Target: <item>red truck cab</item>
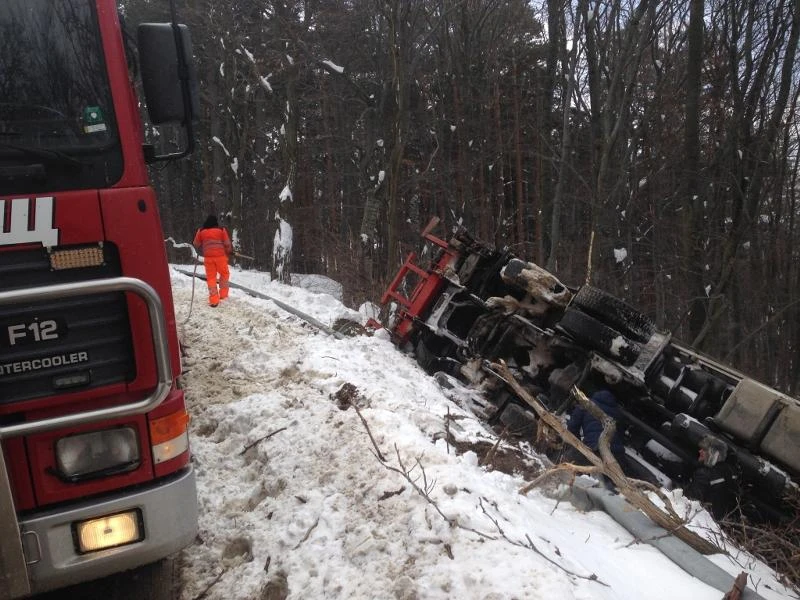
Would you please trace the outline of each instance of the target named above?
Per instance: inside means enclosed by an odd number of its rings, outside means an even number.
[[[22,597],[119,572],[164,558],[192,542],[197,532],[196,490],[190,455],[184,392],[176,385],[181,367],[169,272],[155,193],[149,182],[145,159],[164,159],[147,150],[129,63],[138,59],[127,54],[115,0],[4,0],[0,5],[0,35],[4,48],[0,57],[0,600]],[[151,122],[183,125],[191,139],[192,100],[188,32],[175,22],[171,23],[140,25],[138,52]]]

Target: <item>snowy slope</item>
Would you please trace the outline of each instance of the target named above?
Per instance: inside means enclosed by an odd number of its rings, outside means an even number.
[[[192,418],[191,439],[199,487],[200,531],[197,543],[183,553],[183,599],[403,599],[672,599],[720,600],[721,593],[686,574],[652,547],[637,542],[603,512],[584,513],[535,491],[520,496],[524,478],[484,469],[473,451],[459,455],[444,439],[446,430],[462,441],[496,441],[493,432],[445,397],[437,385],[408,357],[399,352],[383,334],[338,339],[320,332],[269,301],[252,298],[237,289],[215,310],[206,305],[204,282],[197,279],[192,303],[192,278],[174,272],[173,283],[176,311],[185,352],[183,381]],[[339,316],[363,321],[363,317],[340,304],[333,296],[270,282],[266,274],[234,270],[232,280],[302,310],[330,327]],[[793,598],[760,563],[738,553],[714,556],[714,561],[735,576],[744,569],[752,574],[758,591],[765,599]],[[715,536],[704,510],[672,491],[677,509],[693,516],[701,530]],[[334,397],[344,384],[354,385],[360,415]]]

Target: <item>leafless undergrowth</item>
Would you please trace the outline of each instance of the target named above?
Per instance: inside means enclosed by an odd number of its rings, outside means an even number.
[[[782,583],[794,592],[796,597],[800,599],[800,494],[796,494],[786,499],[793,509],[794,519],[788,523],[777,525],[755,525],[743,519],[727,518],[719,522],[720,527],[735,546],[760,559],[779,575]]]
[[[493,525],[496,531],[491,533],[483,532],[460,523],[457,517],[451,517],[445,514],[431,495],[435,487],[435,480],[430,480],[419,457],[414,459],[413,465],[407,466],[395,444],[394,449],[396,465],[390,463],[381,451],[365,419],[355,401],[354,387],[350,386],[347,394],[336,394],[335,398],[341,402],[340,407],[345,403],[353,408],[367,432],[372,447],[371,452],[384,468],[401,476],[412,488],[420,496],[433,508],[450,527],[457,528],[474,534],[486,540],[503,540],[507,543],[530,550],[571,577],[595,582],[607,586],[595,574],[583,575],[568,570],[555,559],[547,555],[536,546],[527,533],[524,541],[516,540],[509,537],[502,528],[498,517],[489,513],[482,497],[479,502],[483,513]],[[446,543],[445,548],[449,556],[453,558],[452,551]],[[560,557],[560,553],[556,547],[554,554]],[[495,453],[500,442],[494,445]]]

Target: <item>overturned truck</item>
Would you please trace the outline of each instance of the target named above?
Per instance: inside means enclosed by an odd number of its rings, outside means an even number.
[[[591,286],[569,288],[543,268],[472,238],[463,228],[457,228],[447,242],[432,233],[439,220],[433,219],[421,234],[432,252],[422,267],[416,253],[411,253],[384,294],[381,302],[392,309],[386,324],[396,344],[414,353],[421,366],[450,385],[456,380],[482,392],[470,407],[489,423],[518,434],[529,434],[535,424],[535,415],[494,372],[490,364],[503,360],[523,387],[556,413],[569,409],[572,385],[604,387],[613,391],[621,403],[627,453],[667,487],[684,487],[696,467],[698,442],[710,434],[727,443],[729,459],[740,474],[739,504],[748,516],[760,521],[780,522],[794,515],[800,470],[800,402],[686,347],[655,327],[654,322],[619,299]]]

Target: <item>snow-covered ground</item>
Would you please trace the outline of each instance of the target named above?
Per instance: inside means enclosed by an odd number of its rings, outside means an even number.
[[[402,599],[668,599],[719,600],[723,594],[687,574],[651,546],[638,542],[603,512],[581,512],[536,490],[521,496],[524,478],[482,468],[474,451],[459,455],[444,437],[447,431],[461,441],[496,441],[495,435],[470,413],[458,407],[416,363],[393,346],[384,332],[338,339],[311,326],[269,301],[254,298],[237,289],[217,308],[207,307],[204,281],[194,280],[174,271],[173,286],[177,317],[185,349],[184,384],[191,416],[191,441],[199,488],[200,531],[197,543],[183,552],[183,599]],[[232,280],[302,311],[330,327],[340,316],[364,323],[364,317],[325,293],[324,279],[313,280],[316,292],[271,282],[265,273],[233,270]],[[763,564],[739,552],[714,556],[712,560],[734,576],[749,571],[755,589],[764,599],[794,598]],[[720,541],[706,513],[676,490],[670,493],[679,512],[692,515],[697,530]],[[347,383],[359,412],[340,401]]]

